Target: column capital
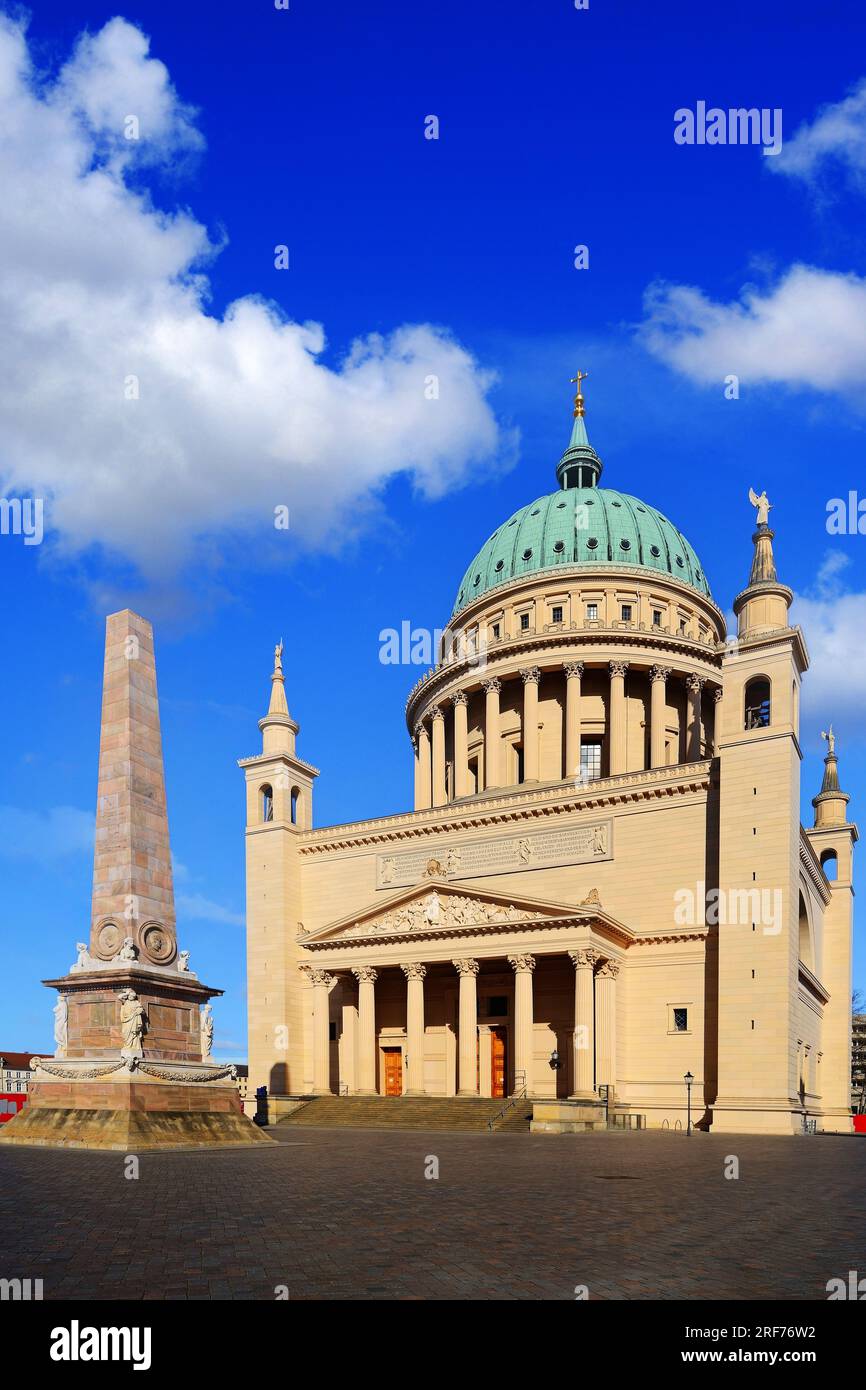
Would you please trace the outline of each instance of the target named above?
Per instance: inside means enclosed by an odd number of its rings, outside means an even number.
[[[691,673],[686,678],[686,685],[689,691],[695,694],[700,694],[703,687],[706,683],[707,678],[696,673]]]
[[[723,697],[723,687],[720,685],[714,688],[713,693],[713,698],[715,703],[718,704]]]
[[[649,677],[651,682],[661,681],[666,682],[671,674],[671,668],[666,667],[659,665],[653,665],[650,669]]]
[[[475,959],[467,958],[469,959],[453,959],[452,964],[461,976],[473,975],[471,976],[477,976],[479,969],[479,962]]]
[[[611,959],[607,959],[601,963],[596,974],[601,977],[616,979],[620,972],[620,963]]]
[[[609,673],[611,678],[618,677],[624,678],[629,668],[630,663],[627,661],[611,661],[609,664]]]
[[[520,675],[525,686],[531,683],[537,685],[540,681],[541,673],[539,667],[522,668],[520,670]]]
[[[462,690],[458,690],[452,694],[450,698],[453,706],[466,706],[468,703],[468,696],[466,692]]]
[[[329,988],[335,981],[336,977],[326,970],[307,966],[301,968],[307,975],[310,981],[313,986],[324,987]]]
[[[507,956],[508,961],[515,973],[530,973],[534,971],[536,963],[535,957],[530,954],[520,954]]]
[[[567,679],[578,679],[582,678],[585,668],[585,663],[582,661],[573,661],[564,663],[564,671]]]
[[[433,721],[442,720],[444,719],[444,712],[440,704],[436,704],[431,707],[430,714]]]
[[[581,948],[574,950],[570,950],[568,954],[576,969],[585,968],[593,968],[600,959],[600,954],[595,948]]]
[[[486,693],[499,693],[502,687],[502,681],[497,677],[485,679],[482,683],[483,688]]]
[[[378,977],[378,971],[373,967],[352,967],[351,972],[360,983],[363,982],[375,983]]]
[[[422,719],[419,719],[414,726],[414,737],[417,739],[427,736],[427,731]]]
[[[401,963],[400,968],[408,980],[411,979],[419,979],[423,980],[426,975],[427,968],[425,964],[414,962],[408,963]]]

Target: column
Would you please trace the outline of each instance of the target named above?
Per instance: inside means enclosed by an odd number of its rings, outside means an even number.
[[[581,768],[581,686],[584,669],[584,661],[566,662],[564,668],[566,679],[566,728],[565,779],[579,780]]]
[[[540,673],[538,666],[520,670],[524,688],[523,727],[523,746],[524,760],[523,764],[524,782],[537,782],[539,775],[538,700]]]
[[[508,961],[515,973],[515,1007],[514,1011],[515,1029],[514,1049],[515,1089],[519,1088],[524,1077],[528,1096],[534,1092],[533,998],[533,984],[532,973],[535,967],[535,958],[528,954],[508,956]]]
[[[400,967],[406,977],[407,983],[407,1035],[408,1073],[405,1094],[412,1095],[424,1095],[424,1056],[425,1034],[424,1011],[424,980],[426,973],[426,965],[418,963],[408,963]]]
[[[485,727],[485,789],[501,786],[500,775],[500,711],[499,696],[502,682],[496,677],[483,681],[483,688],[486,694]]]
[[[334,978],[326,970],[312,969],[309,973],[312,986],[314,1023],[313,1034],[313,1090],[316,1095],[331,1094],[330,1075],[329,1000],[329,994]]]
[[[654,665],[650,668],[651,696],[650,725],[650,768],[665,766],[666,700],[666,683],[670,673],[670,668]]]
[[[434,807],[444,805],[446,801],[445,751],[445,730],[444,713],[441,707],[437,705],[432,708],[432,803]]]
[[[341,976],[343,1000],[342,1007],[342,1021],[340,1047],[340,1093],[354,1094],[358,1089],[357,1067],[357,1038],[358,1016],[357,1002],[355,997],[355,982],[345,974]]]
[[[457,799],[470,794],[468,764],[468,698],[466,692],[458,691],[452,697],[454,723],[453,727],[454,739],[454,794]]]
[[[453,960],[455,967],[459,974],[458,1047],[458,1067],[459,1071],[458,1096],[478,1096],[477,1049],[477,1000],[476,979],[479,967],[478,961],[473,959]]]
[[[417,791],[416,810],[427,809],[431,807],[431,756],[429,735],[423,722],[419,721],[415,727],[415,733],[417,752],[416,786]]]
[[[620,968],[619,962],[607,959],[599,967],[595,977],[596,1049],[596,1071],[597,1085],[608,1085],[614,1092],[616,1085],[616,981]]]
[[[696,674],[692,674],[687,677],[686,683],[688,694],[687,733],[687,747],[686,756],[688,761],[698,761],[701,756],[701,696],[705,678]]]
[[[628,662],[611,661],[609,666],[610,676],[610,717],[609,740],[609,771],[611,776],[627,772],[627,735],[625,689],[625,677],[629,666]]]
[[[719,750],[721,727],[721,703],[723,696],[723,687],[718,686],[713,690],[714,708],[713,741],[713,754],[718,757]]]
[[[352,968],[352,973],[358,981],[359,990],[358,1011],[358,1053],[357,1066],[358,1090],[360,1094],[377,1095],[376,1084],[375,986],[377,971],[371,967]]]
[[[568,951],[575,969],[574,1047],[573,1098],[588,1099],[595,1098],[594,966],[600,958],[598,952],[591,948]]]

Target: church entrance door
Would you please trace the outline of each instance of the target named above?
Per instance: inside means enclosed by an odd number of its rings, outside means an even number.
[[[491,1047],[491,1094],[493,1098],[502,1098],[506,1097],[507,1081],[506,1030],[504,1026],[495,1026],[490,1029]]]
[[[403,1092],[403,1079],[402,1050],[398,1048],[383,1048],[384,1066],[385,1096],[401,1096]]]

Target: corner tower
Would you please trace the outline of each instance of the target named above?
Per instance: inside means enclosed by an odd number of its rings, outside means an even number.
[[[259,722],[263,747],[260,755],[238,761],[246,780],[247,983],[250,1012],[248,1022],[250,1091],[264,1084],[271,1095],[300,1094],[304,1089],[304,1021],[303,994],[307,984],[299,971],[298,935],[303,928],[298,843],[301,832],[312,826],[312,790],[318,770],[296,756],[296,740],[300,728],[288,711],[282,662],[282,641],[275,650],[268,712]]]

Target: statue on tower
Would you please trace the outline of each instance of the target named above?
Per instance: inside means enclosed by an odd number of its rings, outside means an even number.
[[[282,637],[279,642],[275,647],[274,652],[274,674],[278,673],[282,674],[282,664],[283,642]]]
[[[751,505],[757,509],[757,523],[758,527],[767,526],[769,523],[769,515],[772,505],[769,501],[765,489],[759,496],[750,486],[749,493],[749,498]]]
[[[829,756],[834,757],[835,755],[835,737],[831,723],[828,731],[821,731],[821,739],[827,741],[828,745],[828,750]]]

